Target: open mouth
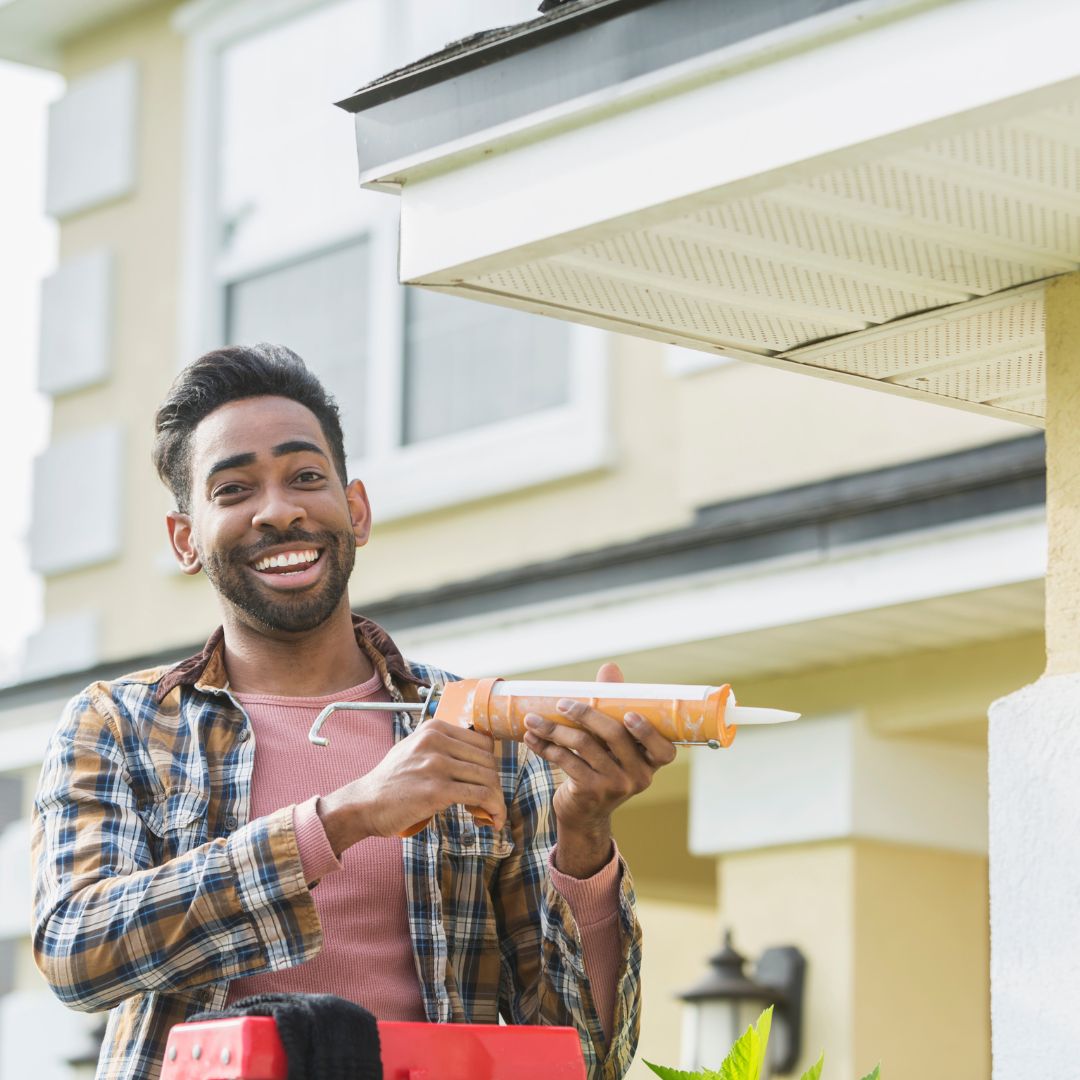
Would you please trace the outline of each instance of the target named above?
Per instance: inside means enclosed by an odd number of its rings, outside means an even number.
[[[321,549],[309,548],[291,550],[265,556],[249,564],[251,568],[260,574],[280,578],[296,577],[306,574],[320,561],[322,553]]]

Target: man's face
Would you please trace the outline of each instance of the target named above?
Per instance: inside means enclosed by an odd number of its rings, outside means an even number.
[[[240,620],[262,632],[304,633],[324,623],[347,599],[347,586],[358,545],[366,542],[370,518],[365,492],[358,480],[344,488],[332,462],[330,449],[315,415],[302,405],[281,397],[258,397],[229,403],[213,411],[194,430],[191,441],[191,515],[170,514],[170,533],[178,559],[186,573],[204,569],[215,589]]]

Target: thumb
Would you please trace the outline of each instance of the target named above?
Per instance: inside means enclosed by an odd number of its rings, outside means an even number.
[[[619,666],[612,661],[602,664],[597,674],[596,681],[603,682],[624,682],[624,676]]]

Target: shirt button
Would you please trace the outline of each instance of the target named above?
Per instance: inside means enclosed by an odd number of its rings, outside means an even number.
[[[230,815],[225,818],[225,827],[230,830],[233,830],[237,828],[238,822],[237,817]]]
[[[250,732],[248,728],[244,728],[238,733],[237,740],[239,742],[245,742],[250,736]]]

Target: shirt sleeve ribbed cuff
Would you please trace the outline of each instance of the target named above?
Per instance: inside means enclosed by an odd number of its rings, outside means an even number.
[[[293,807],[293,823],[305,879],[309,883],[316,882],[329,873],[342,868],[342,864],[335,855],[317,811],[317,796]]]
[[[568,904],[579,927],[584,928],[610,920],[618,912],[621,878],[621,861],[617,847],[613,839],[611,859],[591,877],[584,879],[577,879],[562,873],[555,867],[556,846],[549,857],[548,868],[552,884]]]

